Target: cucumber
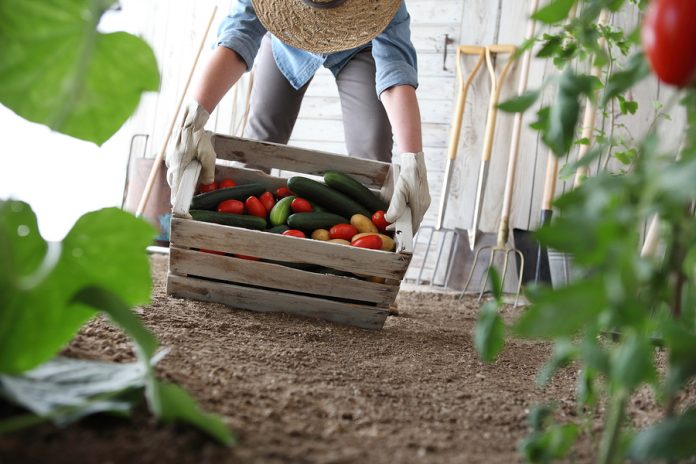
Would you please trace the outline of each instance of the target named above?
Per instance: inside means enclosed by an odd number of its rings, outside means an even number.
[[[388,209],[387,203],[358,181],[347,175],[338,171],[326,171],[324,175],[324,181],[330,187],[346,195],[350,198],[356,201],[368,209],[371,213],[368,217],[373,213],[380,210],[385,211]]]
[[[201,210],[190,210],[189,212],[194,220],[244,228],[258,230],[265,230],[267,227],[267,223],[265,219],[256,216],[225,213],[215,211]]]
[[[250,196],[257,196],[266,191],[265,187],[257,183],[250,183],[233,187],[220,189],[195,195],[192,199],[190,208],[194,210],[215,210],[220,202],[230,199],[244,201]]]
[[[330,211],[349,218],[356,214],[362,214],[369,217],[372,214],[362,205],[338,191],[333,189],[326,185],[308,178],[296,176],[289,179],[287,185],[293,193],[310,201],[316,203]]]
[[[289,216],[287,222],[291,228],[309,231],[313,231],[319,229],[329,229],[337,224],[347,223],[347,220],[343,217],[332,213],[316,212],[312,212],[310,213],[296,213]]]
[[[271,227],[272,228],[266,230],[266,232],[277,234],[283,234],[281,233],[289,229],[288,225],[282,224],[277,226]]]
[[[282,225],[286,223],[287,219],[291,212],[291,203],[295,197],[293,196],[289,196],[283,198],[277,202],[271,210],[269,217],[270,221],[273,226],[278,226]]]

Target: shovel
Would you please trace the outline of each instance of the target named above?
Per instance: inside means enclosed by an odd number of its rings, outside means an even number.
[[[457,48],[456,57],[456,65],[459,88],[458,96],[453,119],[448,154],[439,205],[437,221],[435,227],[429,226],[424,226],[419,229],[418,236],[427,230],[431,231],[415,284],[420,285],[433,239],[437,234],[439,244],[437,257],[430,282],[432,287],[437,277],[444,246],[451,234],[452,246],[445,273],[443,286],[446,286],[449,280],[452,260],[456,252],[460,234],[456,229],[443,228],[444,215],[446,210],[452,174],[452,168],[457,156],[463,118],[468,91],[474,79],[481,67],[485,59],[485,46],[461,45]],[[462,65],[462,59],[464,55],[471,55],[479,57],[476,64],[465,80]]]
[[[472,224],[468,233],[469,245],[472,251],[475,249],[476,243],[481,236],[479,230],[479,226],[488,175],[490,159],[493,147],[494,137],[497,118],[498,103],[503,83],[514,61],[511,57],[502,69],[499,77],[496,77],[492,56],[494,54],[508,54],[512,56],[516,51],[517,47],[513,45],[501,45],[495,44],[486,47],[485,52],[487,67],[490,75],[491,83],[491,90],[485,132],[484,144],[477,185]]]

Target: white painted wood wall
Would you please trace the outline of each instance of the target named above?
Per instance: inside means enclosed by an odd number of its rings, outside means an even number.
[[[527,26],[528,2],[520,0],[406,0],[412,19],[412,38],[418,53],[420,86],[417,92],[422,113],[424,142],[432,204],[424,224],[434,224],[441,190],[455,94],[455,45],[462,44],[521,43]],[[183,86],[204,28],[213,6],[220,7],[207,43],[212,45],[218,25],[235,0],[154,0],[128,3],[126,7],[142,9],[142,35],[154,47],[162,75],[162,92],[146,96],[137,112],[129,122],[132,133],[150,133],[152,143],[151,156],[160,146]],[[469,93],[445,225],[465,229],[470,228],[490,88],[488,75],[484,66],[479,73]],[[340,104],[337,89],[330,71],[321,69],[309,87],[290,144],[338,153],[345,153]],[[525,115],[510,226],[528,229],[537,227],[548,150],[528,127],[538,109],[538,105]],[[494,232],[498,226],[513,116],[499,112],[496,135],[480,228],[485,232]],[[247,76],[229,93],[211,119],[209,128],[217,132],[239,135],[249,81]],[[641,105],[638,114],[630,117],[622,116],[620,121],[629,126],[634,136],[642,135],[655,116],[655,101],[667,99],[670,92],[649,78],[631,95]],[[530,73],[529,88],[536,87],[558,71],[547,60],[533,60]],[[684,115],[677,113],[663,126],[667,138],[678,143]],[[612,23],[631,29],[640,21],[636,13],[612,17]],[[501,101],[512,96],[516,87],[518,69],[514,69],[502,91]],[[572,182],[558,182],[558,193],[565,191]],[[445,55],[445,33],[452,41]],[[201,58],[202,66],[211,50],[208,46]],[[470,69],[474,60],[464,60],[464,69]],[[550,88],[542,102],[554,97]],[[597,164],[589,172],[597,172]]]

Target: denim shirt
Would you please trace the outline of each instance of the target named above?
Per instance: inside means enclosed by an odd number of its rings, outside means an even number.
[[[272,50],[275,61],[279,69],[294,88],[298,89],[307,84],[322,65],[327,68],[336,76],[353,56],[366,48],[371,48],[376,68],[376,91],[378,96],[385,90],[397,85],[409,85],[418,88],[416,52],[410,38],[410,16],[403,1],[398,11],[385,30],[368,43],[359,47],[344,51],[326,54],[316,54],[287,45],[274,36],[272,38]],[[217,44],[236,51],[247,64],[247,69],[251,69],[262,39],[267,31],[257,18],[250,0],[237,0],[234,10],[221,23],[218,32]]]

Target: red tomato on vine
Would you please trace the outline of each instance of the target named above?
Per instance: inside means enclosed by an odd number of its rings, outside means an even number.
[[[642,41],[648,59],[655,73],[663,82],[680,87],[685,87],[693,84],[696,79],[696,0],[653,0],[648,9],[642,29]]]

